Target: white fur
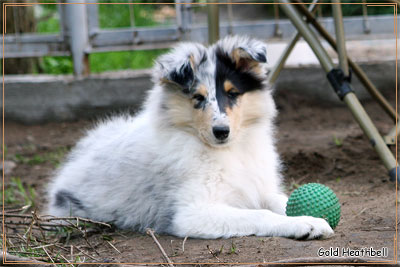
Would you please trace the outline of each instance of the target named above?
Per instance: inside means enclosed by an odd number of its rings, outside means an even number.
[[[214,47],[208,48],[194,44],[183,44],[176,50],[162,57],[155,68],[154,80],[155,86],[150,92],[142,111],[134,117],[129,116],[112,118],[101,123],[79,142],[57,174],[49,189],[50,200],[49,213],[56,216],[75,215],[113,223],[119,227],[142,231],[149,226],[160,232],[182,237],[213,238],[253,235],[264,236],[277,236],[312,239],[319,237],[325,238],[332,235],[333,231],[325,220],[309,217],[285,217],[286,197],[281,188],[281,177],[279,171],[279,158],[274,147],[273,132],[273,121],[276,111],[270,90],[259,91],[259,102],[245,107],[245,112],[258,112],[261,107],[264,115],[257,124],[241,128],[229,144],[219,147],[208,145],[191,131],[184,130],[170,123],[168,113],[160,109],[168,95],[159,81],[168,74],[168,70],[179,67],[190,54],[194,54],[196,63],[201,57],[195,53],[203,51],[209,54],[210,61],[203,71],[212,73],[213,69],[212,55]],[[252,53],[258,49],[266,49],[263,43],[248,38],[230,37],[218,43],[230,52],[236,46]],[[72,202],[67,205],[57,205],[56,196],[59,191],[67,192],[84,207],[80,208]]]

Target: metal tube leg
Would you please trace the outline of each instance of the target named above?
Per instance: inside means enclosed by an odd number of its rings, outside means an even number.
[[[386,136],[384,136],[385,143],[388,145],[394,145],[396,144],[397,132],[399,132],[400,134],[400,123],[397,123],[397,127],[396,124],[389,132]]]
[[[292,38],[277,62],[269,74],[268,79],[269,83],[271,84],[275,83],[275,82],[279,76],[280,73],[283,68],[286,61],[295,46],[297,42],[300,38],[301,36],[299,32],[297,32]],[[312,13],[318,6],[316,3],[320,1],[318,0],[314,0],[312,5],[308,8]]]
[[[298,32],[291,40],[287,46],[286,46],[285,50],[281,55],[277,63],[275,64],[268,77],[268,82],[271,84],[275,83],[275,82],[279,76],[280,72],[281,72],[288,57],[292,51],[296,44],[299,39],[300,39],[301,36]]]
[[[217,4],[208,4],[208,43],[211,44],[215,43],[219,38],[219,5]]]
[[[351,68],[357,76],[361,82],[367,90],[381,106],[392,119],[396,122],[396,112],[393,108],[381,93],[377,89],[372,82],[360,67],[349,58],[348,57],[348,61]],[[303,4],[297,5],[297,6],[301,12],[314,27],[321,36],[326,39],[333,49],[337,50],[337,46],[335,41],[332,36],[328,33],[307,9]],[[295,2],[300,3],[299,0],[294,0]]]
[[[278,0],[282,3],[280,6],[282,10],[283,10],[300,33],[310,46],[314,53],[317,57],[323,69],[327,72],[334,68],[333,64],[329,56],[315,35],[301,17],[297,10],[290,3],[288,0]]]
[[[349,76],[349,69],[347,59],[346,47],[345,42],[345,36],[343,24],[342,9],[341,10],[340,0],[332,0],[333,5],[332,6],[333,13],[335,25],[336,38],[337,42],[337,50],[339,58],[339,65],[341,69],[346,77]]]
[[[397,163],[393,155],[384,142],[378,131],[372,122],[355,95],[352,91],[350,83],[345,79],[342,70],[338,71],[334,69],[334,66],[329,56],[307,24],[303,20],[297,10],[290,4],[288,0],[278,0],[284,4],[280,6],[313,50],[319,60],[322,67],[328,74],[328,78],[335,90],[347,105],[358,123],[371,142],[371,143],[383,162],[385,166],[389,171],[390,177],[392,181],[396,176],[396,171]]]
[[[369,139],[371,144],[375,149],[379,155],[385,166],[388,170],[394,172],[394,176],[395,175],[396,161],[393,155],[380,135],[378,131],[369,117],[363,108],[357,97],[356,97],[354,93],[348,93],[343,100],[348,106],[362,129]],[[391,180],[396,179],[391,174],[390,176]]]

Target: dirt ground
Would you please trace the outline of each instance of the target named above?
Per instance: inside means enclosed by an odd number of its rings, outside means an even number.
[[[395,214],[396,206],[395,191],[395,183],[389,181],[386,170],[370,144],[345,106],[320,103],[308,100],[302,96],[278,92],[276,98],[280,112],[277,122],[277,145],[285,166],[286,188],[289,194],[299,185],[309,182],[317,182],[325,184],[336,192],[342,207],[342,216],[334,236],[328,240],[300,241],[276,237],[247,237],[213,240],[187,239],[182,250],[183,239],[170,236],[158,236],[159,241],[172,261],[176,263],[245,263],[266,262],[301,257],[317,257],[318,249],[334,247],[357,249],[365,247],[377,249],[388,247],[388,257],[372,259],[377,261],[392,260],[394,256]],[[25,186],[34,188],[36,192],[35,202],[39,209],[45,205],[45,188],[58,164],[67,150],[71,148],[93,121],[82,121],[63,123],[50,123],[42,125],[28,126],[6,121],[5,128],[6,160],[11,160],[18,164],[16,168],[5,177],[5,187],[11,186],[11,177],[19,177]],[[133,263],[166,262],[151,237],[141,234],[116,230],[103,230],[88,236],[90,246],[78,238],[68,240],[73,244],[82,246],[92,258],[86,257],[86,262],[110,262]],[[370,101],[364,104],[367,111],[381,132],[386,133],[392,128],[392,122],[375,102]],[[393,103],[395,95],[389,95]],[[57,249],[48,247],[49,252]]]

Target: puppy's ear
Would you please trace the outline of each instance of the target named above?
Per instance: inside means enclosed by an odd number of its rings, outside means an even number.
[[[172,89],[180,89],[184,94],[189,94],[195,82],[195,76],[196,66],[199,65],[199,60],[205,53],[205,48],[200,45],[191,43],[183,43],[170,52],[157,59],[155,67],[153,71],[153,76],[154,82],[158,83]]]
[[[254,40],[245,40],[247,41],[240,42],[238,47],[234,48],[232,51],[232,56],[238,68],[241,68],[246,70],[251,69],[259,65],[259,63],[267,63],[266,50],[266,45],[260,41]]]
[[[250,60],[255,61],[261,63],[265,63],[267,62],[266,55],[266,48],[264,47],[259,48],[258,50],[247,47],[241,47],[234,49],[232,55],[237,62],[241,60]]]
[[[181,88],[184,93],[189,93],[194,81],[194,71],[191,64],[189,60],[180,65],[170,71],[164,78],[163,82],[176,84],[177,85]]]
[[[242,71],[251,71],[254,73],[262,75],[264,67],[261,63],[267,63],[266,46],[263,42],[243,36],[228,36],[216,43],[217,50],[221,51],[227,54],[232,60],[236,68]]]
[[[168,88],[181,90],[185,93],[189,93],[194,81],[194,71],[191,64],[189,59],[185,61],[177,62],[174,63],[170,61],[165,61],[165,57],[159,59],[156,64],[153,74],[154,82],[162,84]]]

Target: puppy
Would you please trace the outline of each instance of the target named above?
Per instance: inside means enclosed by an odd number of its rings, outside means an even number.
[[[266,47],[264,43],[246,37],[230,36],[207,48],[200,44],[182,43],[170,52],[158,58],[153,71],[154,87],[150,91],[142,110],[135,116],[120,116],[101,122],[82,139],[71,152],[66,162],[59,170],[49,189],[49,214],[56,216],[79,216],[112,223],[118,227],[142,232],[147,228],[153,228],[157,232],[181,237],[206,238],[225,238],[248,235],[289,237],[299,239],[327,238],[334,233],[325,220],[306,216],[298,217],[285,217],[286,197],[281,188],[280,162],[274,144],[273,120],[276,115],[276,108],[266,81]]]

